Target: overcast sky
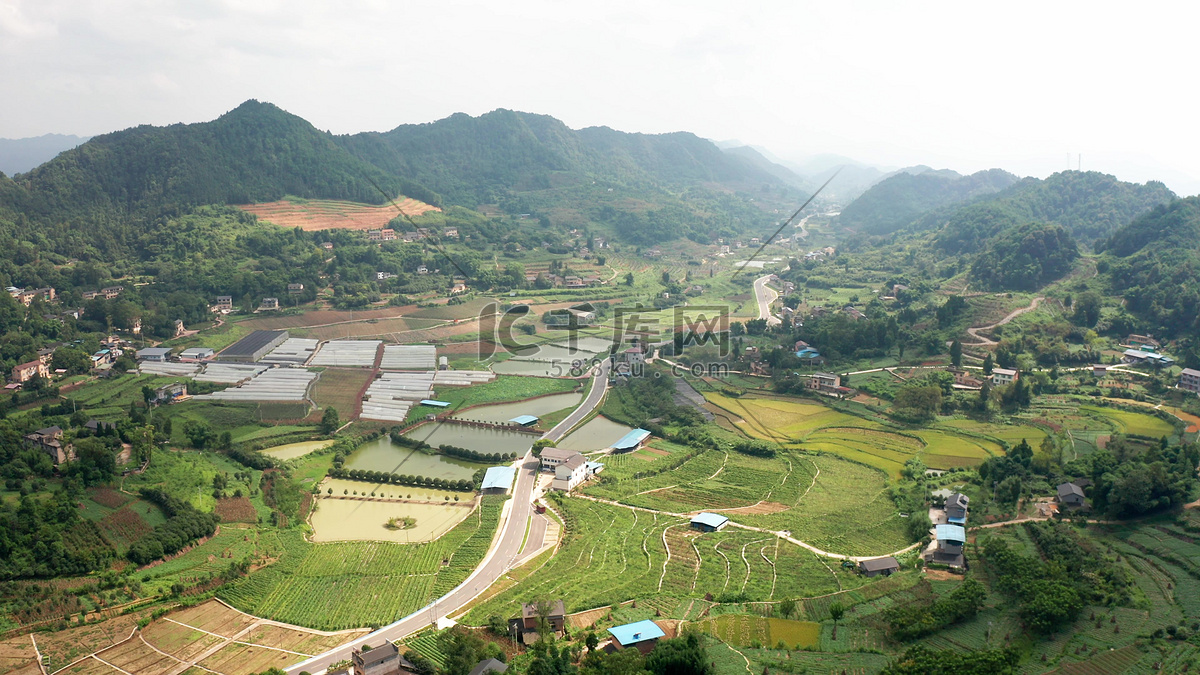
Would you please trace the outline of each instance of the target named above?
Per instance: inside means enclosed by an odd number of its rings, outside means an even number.
[[[391,129],[399,124],[431,121],[459,111],[475,115],[500,107],[555,115],[573,128],[596,125],[649,133],[687,130],[715,140],[738,139],[792,160],[832,152],[886,167],[924,164],[967,172],[994,167],[1037,177],[1081,163],[1128,180],[1160,179],[1180,193],[1200,192],[1200,142],[1194,105],[1198,3],[1119,3],[735,2],[542,2],[284,1],[222,2],[0,0],[0,137],[17,138],[54,132],[89,136],[135,125],[207,121],[251,98],[269,101],[336,133]]]

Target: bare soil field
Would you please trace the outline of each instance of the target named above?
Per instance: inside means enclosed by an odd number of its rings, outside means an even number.
[[[174,658],[150,648],[138,636],[124,643],[110,648],[98,653],[97,657],[105,662],[114,666],[125,672],[134,673],[141,675],[164,675],[176,669],[180,662]]]
[[[386,336],[396,333],[401,333],[440,326],[444,323],[438,320],[404,317],[396,317],[384,319],[365,321],[358,321],[308,329],[304,331],[307,337],[324,340],[345,339],[351,339]]]
[[[391,220],[398,216],[397,207],[409,216],[418,216],[430,211],[441,211],[437,207],[409,198],[399,197],[392,203],[376,206],[345,201],[325,200],[287,200],[243,206],[239,207],[263,220],[287,228],[299,227],[306,231],[315,231],[329,229],[343,229],[364,230],[385,228]]]
[[[408,306],[382,307],[355,311],[322,309],[294,315],[272,315],[258,316],[237,323],[242,326],[250,330],[275,330],[293,328],[320,326],[342,322],[392,318],[411,313],[417,309],[413,304]]]
[[[342,419],[349,419],[359,406],[359,394],[373,376],[372,370],[359,368],[353,369],[327,368],[320,376],[314,384],[311,391],[312,400],[323,410],[330,407],[335,408]]]
[[[74,661],[91,653],[111,646],[129,638],[139,619],[150,614],[151,609],[118,616],[101,622],[54,632],[38,634],[38,645],[43,657],[47,659],[49,673],[59,669]],[[106,672],[117,672],[110,669]]]
[[[215,510],[221,521],[230,523],[235,522],[256,523],[258,517],[253,505],[249,499],[244,497],[230,497],[217,500]]]
[[[180,660],[191,662],[208,650],[223,642],[223,639],[190,627],[166,621],[160,620],[154,622],[142,631],[142,639],[155,648],[171,655]]]
[[[0,672],[9,673],[33,664],[36,673],[36,653],[29,634],[5,640],[0,642]]]

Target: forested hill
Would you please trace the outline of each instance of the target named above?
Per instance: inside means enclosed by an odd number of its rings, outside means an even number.
[[[1128,309],[1157,331],[1167,336],[1187,338],[1191,352],[1189,363],[1200,362],[1200,343],[1195,339],[1200,333],[1200,197],[1193,196],[1156,207],[1116,232],[1097,248],[1107,253],[1100,269],[1107,272],[1113,293],[1125,296]]]
[[[842,210],[839,220],[840,224],[861,234],[874,235],[889,234],[907,226],[924,213],[951,204],[959,203],[980,195],[996,193],[1018,181],[1017,176],[998,169],[992,169],[965,176],[950,171],[900,172],[874,185]]]
[[[927,213],[912,224],[914,230],[938,230],[935,240],[937,246],[948,253],[970,252],[981,248],[988,239],[1007,227],[1030,222],[1045,222],[1061,225],[1069,230],[1076,239],[1089,244],[1109,234],[1155,206],[1169,202],[1176,196],[1160,182],[1141,184],[1123,182],[1110,175],[1094,172],[1067,171],[1051,175],[1046,179],[1027,178],[998,193],[973,199],[969,203],[946,207]]]
[[[275,200],[289,194],[305,197],[343,199],[375,203],[392,196],[400,192],[400,180],[350,154],[309,123],[272,105],[251,100],[211,122],[163,127],[141,126],[96,137],[19,177],[17,182],[27,193],[24,213],[52,219],[148,216],[179,212],[202,204],[234,204]]]
[[[500,201],[506,195],[593,183],[640,190],[713,184],[731,190],[757,190],[764,186],[799,186],[802,180],[784,167],[774,165],[760,155],[747,158],[746,148],[734,153],[721,151],[714,143],[685,132],[656,135],[626,133],[599,126],[575,131],[553,117],[501,109],[475,117],[460,113],[432,123],[399,126],[391,131],[338,137],[338,143],[361,158],[393,173],[423,184],[443,194],[448,201],[470,207]]]

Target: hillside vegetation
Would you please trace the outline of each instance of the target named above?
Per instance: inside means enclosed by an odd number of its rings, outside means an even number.
[[[994,168],[964,177],[952,171],[927,171],[917,174],[900,172],[876,184],[844,208],[839,218],[841,224],[862,234],[875,235],[889,234],[901,229],[926,212],[950,204],[958,203],[979,195],[995,193],[1011,185],[1018,180],[1017,176]]]

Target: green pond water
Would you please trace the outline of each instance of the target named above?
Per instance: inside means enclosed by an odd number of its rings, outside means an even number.
[[[533,434],[514,431],[474,427],[451,423],[430,423],[421,426],[405,434],[406,437],[419,439],[435,447],[442,445],[450,445],[489,454],[494,453],[513,453],[522,454],[530,448],[538,436]],[[475,469],[483,465],[475,463]]]
[[[452,480],[471,479],[475,472],[486,464],[469,462],[439,455],[432,455],[421,452],[393,443],[389,437],[385,436],[377,440],[363,444],[349,456],[345,466],[349,469],[389,472],[407,475],[417,475]]]
[[[563,439],[556,446],[560,448],[580,452],[590,452],[607,448],[633,429],[598,415]]]
[[[455,414],[453,418],[487,422],[502,423],[520,415],[531,415],[539,417],[567,408],[577,407],[583,396],[579,393],[562,393],[543,397],[527,401],[481,406]]]

